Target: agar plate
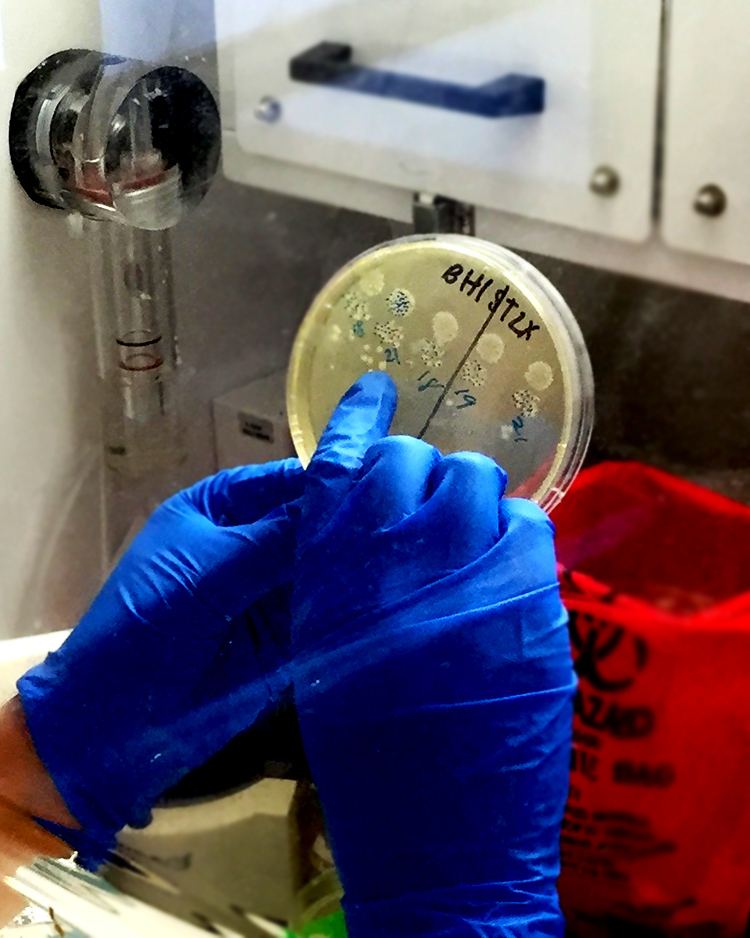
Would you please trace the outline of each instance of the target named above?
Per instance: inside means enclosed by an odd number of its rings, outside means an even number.
[[[463,235],[421,235],[396,240],[367,251],[342,268],[318,294],[299,329],[292,353],[287,390],[287,406],[293,442],[302,462],[307,464],[340,397],[364,371],[386,371],[396,383],[400,399],[390,433],[420,437],[446,453],[471,450],[491,456],[508,472],[508,495],[531,497],[549,511],[564,494],[583,462],[593,424],[593,381],[587,350],[573,314],[554,286],[527,261],[498,245]]]

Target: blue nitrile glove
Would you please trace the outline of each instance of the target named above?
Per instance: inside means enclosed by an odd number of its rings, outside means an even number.
[[[289,609],[296,529],[295,507],[289,504],[303,493],[304,474],[297,459],[224,471],[173,496],[153,513],[63,647],[19,679],[18,688],[34,745],[70,811],[82,826],[87,839],[65,837],[74,847],[83,842],[88,866],[101,862],[123,825],[143,826],[157,797],[187,772],[200,765],[271,708],[288,687]]]
[[[395,405],[395,390],[386,375],[367,374],[347,394],[333,416],[306,474],[293,600],[294,691],[306,753],[321,799],[334,855],[345,891],[344,906],[350,938],[562,935],[564,928],[556,891],[560,827],[568,785],[574,679],[564,610],[558,593],[552,527],[544,512],[528,500],[502,499],[507,477],[491,459],[470,452],[446,456],[422,441],[406,437],[385,437]]]

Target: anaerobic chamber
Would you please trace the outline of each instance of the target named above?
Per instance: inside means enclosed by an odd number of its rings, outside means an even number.
[[[750,184],[746,170],[750,69],[741,43],[750,14],[739,0],[465,0],[162,0],[158,5],[140,0],[3,0],[0,10],[0,104],[5,131],[0,168],[0,434],[0,684],[7,700],[20,673],[63,640],[152,509],[167,495],[220,468],[295,455],[285,388],[295,337],[316,296],[358,255],[407,236],[477,238],[512,252],[560,292],[587,349],[593,375],[590,445],[578,449],[582,466],[635,460],[750,505],[750,388],[746,352],[750,334]],[[40,909],[7,933],[25,935],[131,933],[277,935],[315,906],[337,901],[335,874],[306,773],[293,713],[280,713],[256,734],[240,739],[164,798],[147,829],[123,833],[116,860],[98,877],[49,861],[17,874],[18,886]],[[540,387],[500,424],[512,449],[547,380],[536,355],[522,365]],[[500,346],[484,342],[485,359],[455,367],[467,379],[455,407],[468,406]],[[342,291],[343,323],[357,342],[369,300]],[[438,323],[450,342],[451,319],[433,320],[434,341],[416,349],[415,380],[440,351]],[[395,324],[376,350],[385,367],[404,354]],[[597,922],[579,934],[615,934],[619,924]],[[361,352],[362,370],[380,366],[370,349]],[[655,935],[670,933],[657,918],[646,923]],[[395,316],[406,299],[388,288]],[[503,348],[525,337],[507,330]]]

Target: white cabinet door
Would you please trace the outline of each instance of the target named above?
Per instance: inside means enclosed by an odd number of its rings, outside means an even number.
[[[672,0],[668,29],[667,83],[665,141],[665,169],[662,211],[662,236],[670,246],[742,263],[750,263],[750,57],[747,50],[750,37],[750,4],[745,0]],[[703,192],[703,212],[696,210],[696,200]]]
[[[482,206],[638,242],[650,232],[661,22],[661,0],[390,0],[216,0],[226,150],[225,170],[231,178],[387,214],[400,215],[414,191],[436,193]],[[323,41],[350,45],[354,64],[376,71],[396,73],[400,78],[476,88],[513,73],[539,78],[545,82],[546,100],[543,113],[494,118],[319,84],[303,83],[290,77],[290,60]],[[596,194],[589,186],[593,175],[601,166],[613,169],[620,184],[611,195]]]

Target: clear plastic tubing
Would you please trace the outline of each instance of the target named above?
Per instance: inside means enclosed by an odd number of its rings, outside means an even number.
[[[110,222],[86,219],[85,224],[89,241],[100,376],[103,384],[105,450],[109,467],[129,475],[141,475],[180,461],[183,449],[176,383],[175,316],[169,231],[148,231]]]

